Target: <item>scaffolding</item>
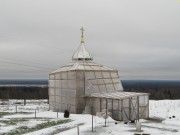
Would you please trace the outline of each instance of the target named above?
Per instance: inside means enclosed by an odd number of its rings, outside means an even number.
[[[48,94],[49,92],[49,104],[50,110],[64,112],[64,110],[68,110],[72,113],[83,113],[84,109],[89,107],[93,108],[93,114],[100,112],[104,109],[108,109],[109,112],[111,112],[113,118],[117,120],[130,120],[149,117],[149,94],[147,93],[124,92],[118,73],[118,70],[106,67],[100,64],[93,62],[93,58],[91,54],[87,50],[85,47],[84,42],[83,28],[81,28],[82,33],[80,45],[72,57],[72,62],[64,66],[49,74],[49,83],[48,85],[49,89]]]
[[[49,75],[49,95],[50,109],[52,110],[63,111],[70,108],[70,112],[75,113],[82,113],[83,109],[84,109],[85,101],[84,96],[90,95],[92,93],[101,93],[108,92],[123,91],[123,88],[118,75],[118,71],[95,63],[93,62],[75,62],[67,65],[53,72]]]
[[[150,117],[149,116],[149,95],[148,93],[144,93],[126,92],[113,92],[109,93],[94,93],[87,97],[86,100],[86,104],[90,106],[93,106],[93,114],[95,114],[99,112],[102,112],[102,110],[106,110],[111,113],[111,117],[116,120],[125,121],[133,120],[137,120]]]

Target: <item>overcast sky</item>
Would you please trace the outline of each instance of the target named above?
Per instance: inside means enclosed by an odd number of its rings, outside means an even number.
[[[70,62],[72,55],[79,45],[80,41],[80,29],[83,25],[85,29],[85,44],[94,57],[94,61],[101,64],[118,69],[121,79],[176,79],[180,79],[180,2],[177,0],[14,0],[10,1],[4,0],[0,0],[0,79],[47,79],[49,73],[62,66]]]

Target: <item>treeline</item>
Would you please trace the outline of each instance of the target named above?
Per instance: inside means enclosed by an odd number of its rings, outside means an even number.
[[[45,87],[28,86],[1,86],[0,89],[0,99],[48,99],[48,88],[47,86]]]
[[[150,99],[160,100],[163,99],[180,99],[180,81],[155,81],[133,80],[124,80],[123,79],[122,84],[124,88],[124,91],[135,92],[141,92],[150,93]],[[0,86],[0,99],[48,99],[48,88],[46,84],[44,87],[40,86]]]
[[[180,99],[180,90],[178,89],[172,89],[170,88],[166,89],[162,88],[154,89],[138,89],[130,88],[126,88],[123,90],[130,92],[139,92],[150,93],[150,99],[160,100],[165,99]]]
[[[160,100],[165,99],[180,99],[180,81],[143,81],[139,80],[137,81],[133,80],[129,81],[130,80],[126,81],[122,81],[124,82],[122,83],[125,91],[134,92],[141,92],[150,93],[150,99]]]

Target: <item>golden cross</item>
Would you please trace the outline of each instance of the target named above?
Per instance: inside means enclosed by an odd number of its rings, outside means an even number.
[[[84,43],[84,36],[83,32],[85,31],[83,27],[80,29],[82,34],[81,37],[81,43]]]

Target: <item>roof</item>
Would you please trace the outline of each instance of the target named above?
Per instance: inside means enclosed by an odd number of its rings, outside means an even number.
[[[81,43],[79,47],[75,52],[72,57],[72,60],[75,61],[92,61],[93,59],[92,55],[88,52],[84,44],[85,43]]]
[[[93,62],[93,58],[92,56],[87,50],[84,43],[84,36],[83,31],[84,31],[83,27],[80,29],[82,33],[81,38],[80,46],[79,47],[75,52],[72,57],[72,62],[71,62],[68,64],[64,66],[63,66],[56,70],[50,73],[51,74],[59,73],[59,72],[76,71],[108,71],[106,72],[111,71],[117,72],[117,70],[110,68],[104,66]]]
[[[51,73],[52,74],[60,72],[75,71],[108,71],[106,72],[111,71],[117,72],[118,71],[112,68],[110,68],[103,66],[103,65],[92,62],[86,61],[74,61],[76,62],[71,62],[65,66],[63,66],[56,70]]]
[[[143,93],[129,92],[111,92],[109,93],[92,93],[92,94],[85,97],[89,97],[100,98],[115,99],[124,99],[138,96],[151,95],[148,93]]]
[[[83,35],[84,30],[83,27],[80,29],[82,33],[81,38],[81,42],[79,43],[81,43],[79,47],[75,52],[72,57],[72,60],[75,61],[93,61],[93,57],[92,56],[87,50],[84,43],[84,33]]]

